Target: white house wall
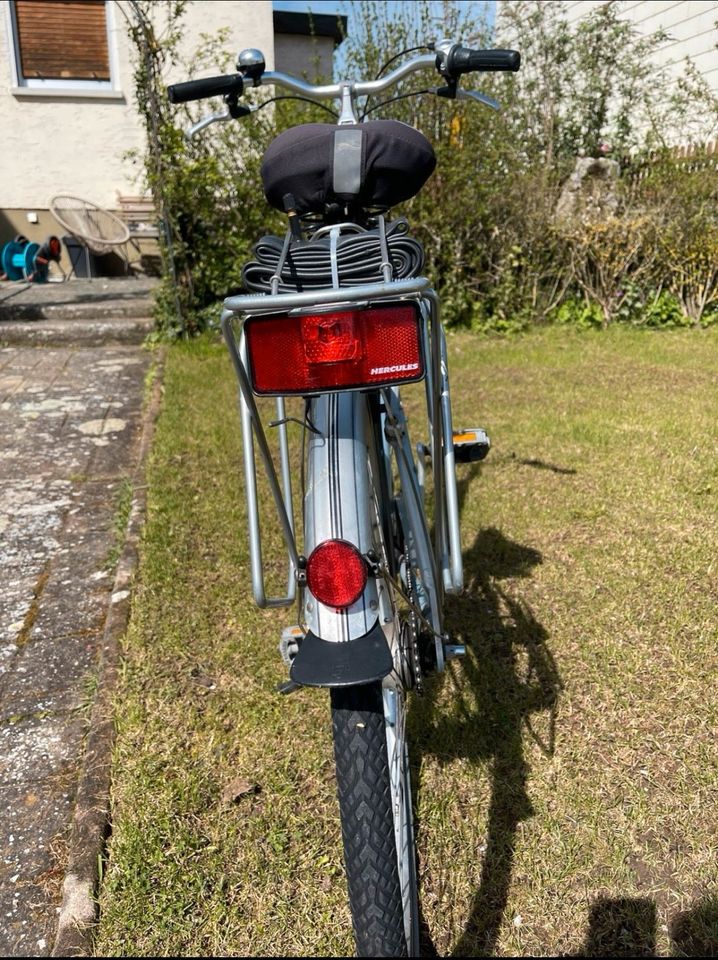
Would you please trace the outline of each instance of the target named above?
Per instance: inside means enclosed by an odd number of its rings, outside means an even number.
[[[144,136],[133,102],[130,48],[121,7],[128,11],[128,3],[108,2],[114,89],[109,94],[77,96],[66,93],[50,95],[42,90],[16,87],[13,74],[9,30],[9,0],[0,0],[0,128],[2,139],[0,150],[0,210],[31,210],[47,208],[50,196],[60,193],[76,194],[115,209],[118,194],[136,194],[141,191],[131,164],[123,157],[127,150],[143,148]],[[201,33],[212,35],[222,27],[230,27],[229,49],[233,54],[245,47],[258,47],[264,52],[271,69],[274,59],[272,0],[199,0],[189,5],[184,19],[187,51],[195,48]]]
[[[718,30],[718,0],[618,0],[615,4],[620,10],[622,18],[631,22],[640,33],[648,35],[662,28],[670,35],[669,41],[656,52],[656,64],[664,64],[677,74],[682,72],[685,59],[691,58],[714,92],[718,94]],[[589,11],[605,4],[606,0],[571,0],[566,4],[568,20],[573,23],[586,16]]]

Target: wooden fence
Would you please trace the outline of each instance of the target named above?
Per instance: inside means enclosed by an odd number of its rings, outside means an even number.
[[[667,160],[677,164],[680,168],[689,171],[710,170],[718,172],[718,141],[714,140],[703,144],[695,144],[675,146],[663,151],[653,151],[647,155],[643,155],[639,157],[625,157],[620,159],[621,176],[636,184],[648,178],[654,164]]]

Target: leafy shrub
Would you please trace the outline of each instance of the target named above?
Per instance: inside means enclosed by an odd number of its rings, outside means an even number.
[[[339,49],[346,76],[374,77],[389,58],[438,36],[464,37],[472,46],[509,45],[522,50],[523,68],[519,74],[480,75],[480,87],[504,104],[498,115],[473,103],[428,96],[396,98],[438,80],[417,75],[386,95],[387,103],[372,99],[364,108],[373,116],[395,117],[421,129],[431,140],[438,156],[437,171],[418,195],[393,213],[405,213],[427,252],[427,269],[442,298],[445,321],[479,330],[513,331],[550,320],[590,327],[621,321],[646,326],[712,322],[718,293],[718,227],[715,216],[715,170],[704,176],[672,162],[662,145],[665,128],[696,131],[696,116],[710,120],[716,108],[691,70],[674,90],[669,77],[655,70],[653,55],[665,38],[661,33],[642,38],[620,16],[616,5],[600,5],[572,27],[562,3],[508,0],[500,5],[495,37],[471,15],[471,6],[446,0],[438,23],[434,5],[425,0],[388,9],[374,0],[364,0],[353,32]],[[217,125],[188,144],[181,132],[208,104],[170,107],[163,90],[168,66],[178,66],[184,3],[137,0],[131,33],[136,49],[136,100],[148,132],[146,179],[164,223],[164,280],[157,304],[160,327],[171,333],[194,333],[218,315],[214,304],[241,283],[241,268],[259,235],[284,231],[284,218],[264,203],[259,172],[262,149],[281,130],[296,123],[327,119],[322,109],[283,101],[245,121]],[[637,154],[623,179],[620,206],[602,218],[579,219],[569,230],[555,222],[561,186],[580,155],[592,155],[607,141],[618,155]],[[206,38],[183,72],[226,68],[226,36]],[[632,176],[651,153],[648,176]],[[272,96],[267,90],[250,91],[255,100]],[[467,89],[477,77],[462,81]]]
[[[632,314],[630,320],[634,325],[659,328],[664,327],[685,326],[688,322],[677,299],[669,291],[652,292],[645,300],[639,309]]]
[[[603,314],[599,305],[584,298],[577,298],[571,297],[564,300],[561,305],[552,312],[550,319],[557,324],[571,326],[581,329],[594,329],[603,327]]]

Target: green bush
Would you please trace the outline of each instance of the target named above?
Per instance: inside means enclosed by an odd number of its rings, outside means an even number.
[[[662,291],[648,295],[640,309],[634,313],[630,320],[634,325],[650,327],[664,327],[683,326],[687,325],[688,321],[681,309],[679,302],[672,294],[666,291]]]
[[[650,326],[713,322],[718,294],[718,227],[715,216],[715,170],[697,171],[673,160],[662,144],[664,128],[695,130],[696,116],[718,118],[714,103],[691,71],[677,88],[653,67],[653,55],[664,35],[638,36],[613,5],[602,5],[571,27],[562,3],[508,0],[500,5],[495,35],[470,16],[471,6],[446,0],[440,23],[429,0],[388,8],[374,0],[365,0],[341,51],[346,76],[373,77],[393,55],[439,36],[471,38],[471,45],[513,45],[523,53],[522,72],[464,78],[465,89],[475,83],[504,105],[499,115],[472,103],[427,95],[396,100],[397,95],[439,84],[438,78],[417,75],[386,95],[386,105],[375,99],[366,105],[372,116],[395,117],[421,129],[435,145],[438,168],[419,195],[392,213],[406,215],[427,253],[427,271],[442,297],[445,321],[479,330],[513,331],[552,320],[586,327],[621,322]],[[139,1],[131,30],[136,50],[137,105],[149,133],[145,175],[165,225],[163,285],[158,300],[159,327],[172,334],[192,334],[219,316],[215,303],[241,284],[241,267],[261,234],[285,231],[284,218],[264,203],[259,172],[262,150],[278,132],[295,123],[328,119],[320,108],[286,101],[242,121],[217,125],[188,143],[181,131],[208,108],[207,104],[170,107],[163,90],[168,66],[178,67],[184,3]],[[634,156],[619,187],[620,206],[604,217],[579,219],[568,228],[555,222],[561,187],[579,155],[592,155],[606,141],[619,156]],[[192,61],[182,65],[186,75],[227,68],[226,36],[204,38]],[[256,102],[273,95],[262,88],[249,94]]]
[[[571,326],[581,329],[600,329],[603,324],[603,314],[598,304],[585,299],[570,297],[562,302],[551,315],[550,319],[557,324]]]

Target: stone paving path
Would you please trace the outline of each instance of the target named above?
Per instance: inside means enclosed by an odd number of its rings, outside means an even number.
[[[54,940],[67,840],[97,667],[97,655],[115,571],[108,569],[108,557],[115,541],[115,516],[123,482],[134,469],[140,432],[144,379],[152,357],[138,346],[11,348],[0,349],[0,956],[41,956],[50,954]]]

